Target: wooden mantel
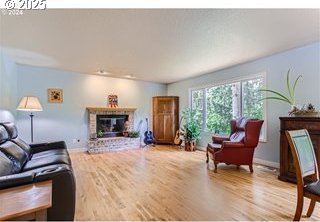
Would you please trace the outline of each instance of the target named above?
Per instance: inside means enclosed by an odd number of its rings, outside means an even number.
[[[137,109],[135,108],[118,108],[102,107],[87,107],[87,110],[91,112],[102,111],[106,111],[111,112],[109,111],[113,112],[111,111],[120,112],[133,112]]]

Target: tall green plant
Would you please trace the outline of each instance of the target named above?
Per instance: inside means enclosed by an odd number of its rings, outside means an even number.
[[[184,136],[185,142],[190,142],[194,140],[200,139],[201,127],[200,122],[201,124],[201,115],[198,111],[190,109],[191,108],[186,108],[182,111],[182,115],[184,122],[183,126]]]
[[[284,94],[273,90],[267,89],[260,89],[260,91],[268,92],[273,94],[273,96],[268,96],[262,99],[269,99],[281,101],[288,103],[293,106],[295,106],[295,91],[298,80],[303,76],[299,75],[294,82],[294,83],[291,87],[290,80],[290,68],[287,73],[286,86],[287,84],[288,95],[284,95]]]

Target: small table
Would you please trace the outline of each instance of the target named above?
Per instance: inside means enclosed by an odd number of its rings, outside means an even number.
[[[52,206],[52,180],[45,181],[16,187],[0,190],[0,221],[9,220],[28,220],[47,221],[47,209]]]

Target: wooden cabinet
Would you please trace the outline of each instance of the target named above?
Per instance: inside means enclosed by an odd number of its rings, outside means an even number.
[[[179,119],[179,97],[173,96],[158,96],[153,98],[153,130],[154,136],[156,140],[156,143],[173,143],[174,137],[175,139],[175,134],[178,129]]]
[[[279,179],[285,181],[296,182],[295,170],[293,160],[288,142],[285,134],[285,130],[290,130],[307,129],[309,133],[314,147],[315,153],[318,163],[318,167],[320,170],[320,117],[280,117],[280,172]]]

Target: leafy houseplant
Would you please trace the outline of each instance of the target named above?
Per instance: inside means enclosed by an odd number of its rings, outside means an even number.
[[[182,117],[184,121],[183,128],[183,130],[184,134],[183,134],[185,145],[185,150],[190,151],[195,151],[196,143],[196,139],[200,139],[201,127],[200,125],[201,121],[200,113],[196,111],[189,108],[185,108],[182,112]]]
[[[133,138],[139,138],[140,136],[140,132],[138,131],[129,131],[128,133],[128,137]]]
[[[102,131],[103,130],[99,130],[97,134],[98,138],[102,138],[104,134]]]
[[[296,105],[295,94],[295,92],[296,86],[299,80],[302,76],[300,75],[296,78],[292,86],[291,87],[290,80],[290,68],[287,73],[286,86],[287,84],[288,95],[272,90],[268,89],[260,89],[260,91],[268,92],[273,94],[272,96],[268,96],[262,99],[268,99],[282,101],[291,105],[291,111],[289,112],[289,116],[290,115],[294,114],[297,110],[299,110]]]

